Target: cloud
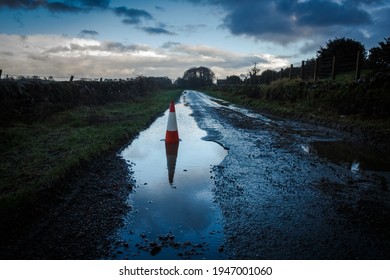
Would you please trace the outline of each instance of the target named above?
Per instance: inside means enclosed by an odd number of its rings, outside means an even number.
[[[264,68],[273,68],[288,64],[286,60],[269,54],[263,54],[243,55],[206,45],[188,45],[177,43],[172,44],[168,42],[169,54],[178,59],[195,61],[199,64],[211,67],[217,67],[233,72],[239,69],[248,69],[256,62],[260,66]]]
[[[4,0],[0,1],[0,8],[3,7],[5,7],[13,9],[35,9],[43,5],[44,4],[40,2],[42,1],[19,0]]]
[[[186,34],[190,33],[194,33],[200,31],[198,30],[207,28],[207,25],[205,24],[187,24],[180,28],[180,30],[186,33]]]
[[[318,43],[316,42],[310,41],[306,41],[303,46],[299,49],[301,53],[306,54],[311,53],[315,53],[320,47]]]
[[[176,33],[167,30],[167,29],[160,27],[142,27],[141,29],[147,33],[153,35],[155,34],[160,35],[160,34],[165,35],[176,35]]]
[[[214,0],[210,1],[202,0],[187,0],[196,5],[211,5],[221,7],[225,12],[221,20],[221,27],[230,31],[233,35],[251,38],[256,40],[272,42],[280,45],[284,45],[305,40],[309,38],[318,42],[326,40],[335,32],[343,37],[355,32],[356,29],[366,29],[373,33],[375,32],[375,27],[378,23],[383,22],[389,26],[390,24],[390,17],[375,16],[389,6],[389,2],[382,0],[275,0],[260,1],[244,0],[239,1],[231,0]]]
[[[356,26],[366,24],[371,24],[372,22],[371,16],[364,10],[350,3],[343,3],[339,4],[331,1],[307,1],[294,6],[292,11],[296,20],[296,26],[333,26],[337,25],[342,26]]]
[[[79,36],[84,37],[95,36],[99,35],[99,32],[98,32],[94,30],[82,30],[79,34]]]
[[[108,8],[110,4],[110,0],[82,0],[78,2],[80,2],[85,6],[101,8]]]
[[[181,43],[172,41],[167,41],[169,42],[165,42],[161,47],[163,49],[167,49],[177,46],[181,45]]]
[[[139,44],[132,44],[128,45],[117,42],[103,42],[101,46],[102,50],[108,51],[111,52],[115,52],[119,53],[143,51],[145,52],[150,50],[150,48],[148,46]]]
[[[124,44],[119,42],[115,42],[109,41],[99,42],[94,40],[84,41],[78,41],[74,39],[65,39],[62,44],[47,49],[40,54],[51,54],[65,56],[78,56],[82,55],[85,56],[92,55],[96,56],[101,55],[101,56],[112,55],[122,55],[131,53],[135,54],[141,52],[147,52],[151,49],[148,46],[139,44]]]
[[[70,5],[66,3],[60,2],[46,2],[44,6],[46,8],[50,11],[54,13],[68,12],[70,13],[85,12],[90,10],[85,8],[80,6]]]
[[[63,1],[59,1],[37,0],[2,0],[0,3],[0,8],[4,7],[12,9],[24,9],[31,10],[39,8],[43,8],[49,10],[50,12],[57,13],[68,12],[70,13],[87,12],[95,8],[108,9],[110,2],[109,0],[85,0]]]
[[[138,24],[140,23],[142,19],[147,20],[152,20],[153,18],[151,14],[144,10],[129,8],[123,6],[119,7],[113,8],[114,13],[118,16],[122,16],[126,18],[125,19],[121,21],[126,24]]]
[[[84,0],[62,1],[34,0],[0,0],[0,8],[7,8],[19,10],[23,9],[28,10],[32,10],[42,8],[54,13],[72,13],[89,12],[95,9],[111,10],[116,16],[121,17],[124,24],[131,25],[138,25],[144,20],[154,20],[153,16],[148,12],[144,10],[125,7],[126,6],[110,7],[110,0]],[[145,31],[151,34],[174,34],[161,28],[144,28]],[[96,34],[82,32],[80,36],[92,36]],[[22,23],[19,16],[15,20],[21,25]],[[156,6],[156,9],[162,10],[161,7]]]
[[[162,12],[165,12],[165,9],[163,7],[159,6],[158,7],[156,4],[155,9]]]
[[[257,38],[271,38],[272,34],[284,35],[293,33],[291,19],[281,14],[277,10],[277,8],[274,2],[270,1],[266,3],[258,1],[251,1],[241,5],[239,5],[235,8],[228,11],[228,13],[224,19],[222,27],[229,29],[232,34],[237,35],[244,35]]]
[[[202,65],[213,69],[219,77],[241,73],[247,73],[255,61],[262,70],[288,64],[286,60],[268,54],[256,54],[244,55],[206,45],[188,45],[170,41],[163,44],[163,47],[157,48],[141,44],[128,44],[112,41],[101,41],[89,38],[54,35],[35,35],[23,36],[0,34],[0,55],[0,61],[4,74],[16,74],[61,77],[67,78],[71,75],[78,77],[88,77],[125,78],[139,75],[154,76],[167,76],[173,78],[180,77],[190,67]]]
[[[154,27],[140,27],[139,29],[151,35],[178,35],[174,32],[170,31],[167,29],[167,25],[163,23],[159,23]]]

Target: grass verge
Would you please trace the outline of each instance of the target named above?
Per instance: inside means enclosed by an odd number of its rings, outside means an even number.
[[[116,151],[123,145],[131,140],[142,130],[146,128],[153,122],[155,118],[167,109],[169,105],[169,100],[178,98],[181,92],[180,90],[170,90],[157,92],[143,97],[138,97],[135,101],[114,103],[98,106],[83,106],[54,114],[42,121],[29,124],[23,123],[15,123],[6,127],[1,127],[0,148],[1,161],[0,166],[0,214],[2,218],[10,213],[26,211],[39,201],[43,193],[46,198],[48,193],[60,191],[56,189],[57,183],[87,162],[106,153]]]

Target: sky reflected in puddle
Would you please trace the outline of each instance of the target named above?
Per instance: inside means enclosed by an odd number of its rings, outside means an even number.
[[[166,145],[163,140],[167,128],[168,111],[156,121],[126,148],[122,151],[121,156],[128,162],[137,186],[129,198],[129,202],[132,208],[126,219],[125,225],[119,230],[114,259],[178,259],[182,258],[201,259],[215,259],[222,258],[221,249],[223,235],[220,210],[213,201],[212,186],[212,166],[219,164],[228,153],[216,143],[202,140],[206,132],[199,129],[191,114],[192,110],[183,103],[175,104],[180,141],[179,145]]]

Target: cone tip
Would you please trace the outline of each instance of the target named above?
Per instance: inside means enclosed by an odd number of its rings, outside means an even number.
[[[170,105],[170,110],[168,111],[172,112],[175,112],[175,109],[174,102],[175,101],[171,100]]]

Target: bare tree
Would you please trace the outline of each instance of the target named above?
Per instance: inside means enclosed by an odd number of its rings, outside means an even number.
[[[253,85],[257,84],[258,80],[258,76],[257,75],[260,71],[259,67],[258,69],[257,67],[257,63],[255,62],[253,67],[249,72],[250,80],[252,85]]]

